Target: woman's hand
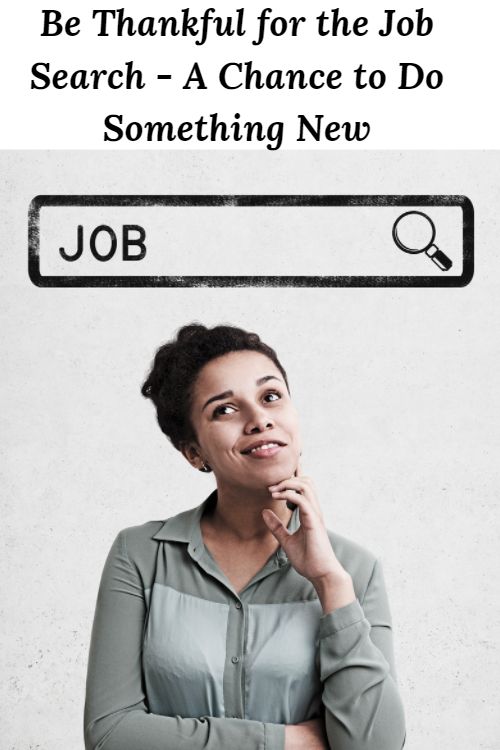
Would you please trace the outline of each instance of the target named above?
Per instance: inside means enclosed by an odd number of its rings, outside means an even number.
[[[300,526],[295,533],[290,533],[273,511],[267,508],[262,511],[264,521],[282,547],[295,570],[310,581],[316,589],[325,614],[356,600],[351,577],[336,558],[329,539],[313,484],[309,478],[301,475],[298,467],[298,474],[268,488],[274,500],[289,501],[299,506],[300,514]]]
[[[285,725],[285,750],[330,750],[322,719],[313,719],[296,725]]]

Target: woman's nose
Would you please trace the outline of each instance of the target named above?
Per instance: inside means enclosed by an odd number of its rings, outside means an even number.
[[[274,427],[274,422],[267,411],[259,407],[254,408],[248,416],[248,420],[245,427],[245,433],[247,434],[258,433]]]

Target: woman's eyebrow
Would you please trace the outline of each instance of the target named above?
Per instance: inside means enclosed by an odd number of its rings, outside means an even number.
[[[234,396],[234,392],[232,390],[228,390],[213,396],[208,399],[202,407],[202,411],[211,403],[215,401],[222,400]],[[260,378],[256,381],[256,385],[260,386],[270,380],[277,380],[281,382],[281,379],[276,376],[272,375],[267,375]]]
[[[256,381],[256,385],[259,386],[270,380],[274,379],[279,381],[282,382],[281,379],[276,376],[272,375],[267,375],[260,378]]]

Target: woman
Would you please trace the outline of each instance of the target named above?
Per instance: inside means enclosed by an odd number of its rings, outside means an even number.
[[[90,652],[85,713],[86,750],[236,750],[295,750],[401,750],[404,743],[404,716],[394,677],[390,616],[380,565],[369,552],[325,528],[313,485],[298,466],[301,448],[296,410],[291,401],[286,373],[274,351],[253,334],[234,327],[190,325],[180,329],[176,339],[159,348],[142,392],[155,403],[160,428],[196,470],[215,473],[216,489],[202,505],[162,522],[151,522],[122,531],[114,542],[105,565],[98,598]]]

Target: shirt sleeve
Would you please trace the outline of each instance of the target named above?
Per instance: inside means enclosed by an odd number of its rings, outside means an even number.
[[[233,750],[238,747],[253,750],[284,750],[284,726],[240,719],[207,717],[186,718],[157,715],[149,712],[142,677],[142,645],[146,613],[144,587],[139,570],[127,556],[123,531],[113,544],[105,564],[98,595],[91,640],[87,677],[84,723],[85,750],[185,750]]]
[[[381,566],[376,560],[371,575],[362,604],[357,600],[322,617],[320,621],[319,644],[320,673],[323,686],[322,698],[325,710],[325,722],[329,744],[332,750],[401,750],[405,741],[405,722],[403,709],[396,682],[394,662],[390,613]]]

